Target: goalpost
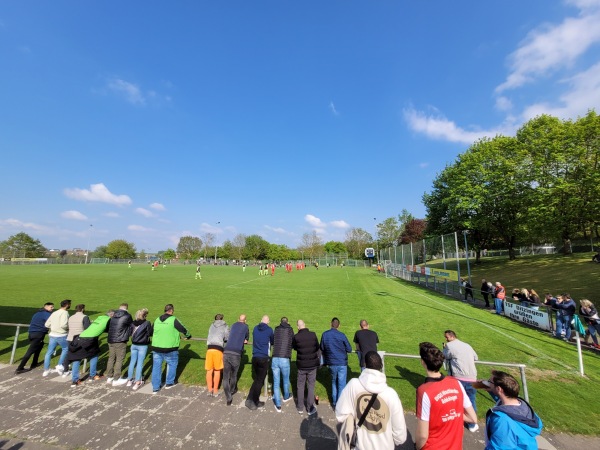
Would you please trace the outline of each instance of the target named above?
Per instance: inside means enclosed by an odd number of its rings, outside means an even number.
[[[91,264],[106,264],[110,262],[110,259],[108,258],[91,258],[90,263]]]

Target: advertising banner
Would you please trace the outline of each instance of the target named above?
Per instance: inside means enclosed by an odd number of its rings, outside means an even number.
[[[551,323],[549,314],[545,311],[536,310],[531,308],[524,307],[520,305],[506,301],[504,303],[504,315],[514,320],[520,321],[520,322],[537,327],[537,328],[549,331],[551,330]]]

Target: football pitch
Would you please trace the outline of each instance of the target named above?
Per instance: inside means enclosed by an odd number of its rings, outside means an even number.
[[[290,273],[279,267],[273,276],[259,276],[257,267],[249,266],[244,273],[239,266],[202,266],[202,280],[195,279],[195,265],[169,265],[152,271],[148,265],[66,265],[0,266],[0,322],[28,324],[33,313],[48,300],[58,305],[65,297],[72,300],[72,311],[76,304],[83,303],[91,319],[127,301],[131,315],[143,307],[149,308],[149,319],[153,320],[162,313],[165,304],[173,303],[176,315],[197,338],[205,338],[216,313],[223,313],[228,324],[235,322],[240,314],[246,314],[251,331],[265,313],[271,318],[270,326],[277,326],[281,317],[286,315],[295,330],[296,320],[301,319],[319,336],[329,328],[332,317],[340,318],[342,330],[351,342],[360,320],[366,318],[380,339],[379,349],[392,353],[418,355],[418,342],[429,341],[441,347],[444,329],[453,329],[460,339],[471,344],[482,361],[525,364],[530,402],[542,419],[547,430],[594,435],[600,428],[600,410],[597,406],[600,381],[600,355],[584,349],[585,377],[579,376],[577,348],[539,331],[408,283],[384,277],[371,268],[311,267]],[[415,411],[415,388],[423,382],[424,372],[418,359],[385,357],[385,371],[390,385],[398,391],[405,409]],[[182,341],[178,374],[179,382],[205,386],[204,358],[207,346],[203,341]],[[0,326],[0,362],[8,364],[15,331],[12,327]],[[239,388],[247,391],[251,383],[251,348],[247,347],[240,371]],[[322,400],[328,399],[330,380],[327,368],[320,368],[318,374],[316,392]],[[479,419],[493,403],[487,393],[481,392],[477,398]],[[349,355],[349,379],[360,374],[356,355]],[[23,328],[16,357],[20,359],[27,347],[27,330]],[[105,334],[98,369],[105,369],[107,353]],[[478,365],[479,378],[486,378],[493,367]],[[144,375],[147,379],[150,373],[150,358],[146,359]],[[511,373],[520,381],[519,370],[498,368]],[[295,392],[295,370],[292,364],[292,384]]]

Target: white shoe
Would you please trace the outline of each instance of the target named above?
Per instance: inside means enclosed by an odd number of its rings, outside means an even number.
[[[124,378],[120,378],[118,379],[113,381],[112,385],[113,387],[125,385],[126,384],[128,380]]]
[[[63,379],[64,378],[68,377],[71,373],[71,371],[65,371],[62,375]]]
[[[127,387],[131,387],[133,383],[133,380],[129,379],[131,380],[127,380],[126,388]]]
[[[476,423],[468,426],[468,430],[471,432],[475,432],[479,430],[479,425]]]
[[[60,375],[62,375],[63,374],[65,370],[63,365],[57,365],[55,368],[56,372]]]
[[[107,384],[111,384],[112,383],[114,379],[113,377],[108,377],[110,378],[107,378],[106,382]]]
[[[43,377],[47,377],[52,371],[53,370],[44,370],[44,371],[42,375]]]

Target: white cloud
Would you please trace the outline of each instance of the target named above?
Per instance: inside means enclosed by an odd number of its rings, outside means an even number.
[[[61,217],[67,219],[84,221],[88,220],[88,217],[81,213],[81,212],[73,210],[68,210],[70,211],[65,211],[61,213]]]
[[[474,130],[476,131],[466,130],[458,126],[452,121],[438,114],[436,116],[428,115],[421,111],[418,111],[412,108],[408,108],[404,110],[404,117],[407,122],[409,127],[414,131],[424,134],[430,138],[466,144],[471,144],[481,138],[486,137],[493,137],[497,135],[508,135],[514,133],[514,128],[507,126],[504,128],[499,128],[487,130]]]
[[[0,227],[3,229],[17,229],[21,231],[24,229],[26,230],[43,231],[48,231],[48,227],[38,224],[30,222],[25,222],[12,218],[0,220]]]
[[[107,85],[108,89],[114,92],[119,95],[123,96],[129,103],[136,105],[145,105],[146,100],[141,90],[137,85],[121,79],[116,78],[109,81]]]
[[[201,231],[205,233],[221,234],[223,231],[222,229],[216,226],[208,224],[209,223],[201,223],[200,228]]]
[[[279,227],[272,227],[268,225],[264,225],[264,226],[266,229],[278,234],[291,235],[293,235],[293,233],[288,231],[283,228]]]
[[[305,221],[309,223],[312,226],[318,228],[325,228],[326,224],[321,221],[322,220],[310,214],[306,214],[308,215],[305,215]]]
[[[339,113],[336,108],[332,100],[329,104],[329,108],[330,110],[335,116],[339,116]]]
[[[144,208],[139,207],[135,209],[134,212],[148,218],[154,217],[154,213]]]
[[[158,211],[164,211],[167,209],[160,203],[152,203],[151,205],[150,203],[150,208],[151,208]]]
[[[594,65],[584,72],[580,73],[565,81],[572,88],[568,91],[560,96],[560,106],[553,106],[546,102],[539,103],[531,105],[525,109],[522,115],[525,121],[542,114],[547,114],[565,119],[574,118],[579,115],[581,116],[586,114],[588,109],[594,106],[600,105],[600,62]]]
[[[144,227],[140,225],[130,225],[126,228],[130,231],[135,231],[144,232],[153,231],[152,229]]]
[[[123,206],[131,204],[132,202],[131,198],[126,195],[115,195],[110,192],[102,182],[97,184],[92,184],[89,190],[76,188],[70,189],[68,188],[64,190],[65,195],[70,198],[77,200],[95,202],[100,202],[107,203],[119,206]]]
[[[513,106],[512,101],[508,98],[504,96],[500,96],[496,98],[495,108],[500,111],[502,112],[506,112],[511,110]]]
[[[571,2],[580,7],[585,6],[580,16],[575,18],[571,17],[565,18],[563,22],[557,25],[545,25],[530,32],[519,48],[509,56],[510,64],[510,72],[506,80],[495,89],[497,93],[517,88],[535,80],[536,78],[546,76],[560,68],[572,66],[575,60],[584,53],[594,44],[600,42],[600,12],[588,8],[592,6],[598,7],[599,1],[583,1]]]
[[[346,222],[343,220],[336,220],[338,221],[334,221],[330,222],[330,225],[335,228],[344,229],[350,228],[350,225]]]

